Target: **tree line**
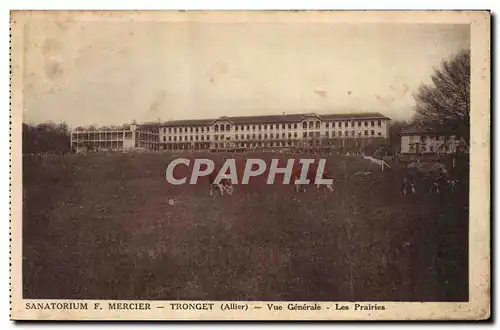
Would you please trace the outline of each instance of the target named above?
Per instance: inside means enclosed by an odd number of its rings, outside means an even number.
[[[70,151],[70,131],[68,125],[64,122],[59,124],[51,123],[43,123],[36,125],[25,123],[22,124],[22,142],[23,154],[42,153],[64,153]]]

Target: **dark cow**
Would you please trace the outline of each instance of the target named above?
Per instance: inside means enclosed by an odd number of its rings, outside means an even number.
[[[416,182],[413,176],[409,175],[408,175],[404,177],[403,182],[402,191],[405,196],[409,194],[415,194],[416,192]]]
[[[309,184],[300,184],[295,181],[299,180],[302,172],[302,164],[296,161],[293,168],[291,181],[295,186],[296,193],[297,192],[301,191],[306,192],[306,185],[316,185],[316,189],[319,191],[322,187],[328,192],[333,192],[333,184],[320,185],[315,183],[319,164],[317,159],[314,163],[310,164],[305,178],[309,180]],[[322,179],[329,179],[328,170],[326,164],[325,166]]]

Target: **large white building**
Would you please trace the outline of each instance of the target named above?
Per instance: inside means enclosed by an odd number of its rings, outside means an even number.
[[[417,125],[413,125],[400,131],[401,139],[401,154],[449,154],[457,152],[457,148],[464,144],[454,136],[456,135],[445,134],[442,132],[437,131],[431,128]]]
[[[373,142],[385,142],[388,137],[388,132],[390,119],[379,113],[358,113],[321,115],[313,113],[302,114],[231,117],[221,117],[216,119],[184,120],[165,122],[159,129],[160,149],[173,150],[184,150],[188,149],[201,150],[240,150],[262,148],[332,148],[338,146],[352,145],[360,147]]]
[[[143,126],[131,125],[127,127],[119,129],[76,129],[71,132],[70,139],[71,149],[77,152],[82,151],[101,150],[99,151],[112,150],[123,150],[140,148],[144,149],[159,150],[159,134],[157,128]]]

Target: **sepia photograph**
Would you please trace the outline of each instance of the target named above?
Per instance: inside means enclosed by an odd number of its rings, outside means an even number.
[[[380,318],[446,318],[445,308],[463,312],[464,318],[489,318],[489,106],[489,12],[127,12],[15,11],[11,13],[12,127],[13,196],[12,229],[14,316],[38,319],[71,312],[78,318],[116,319],[141,318],[232,318],[232,312],[250,320],[249,309],[267,319],[366,319],[380,311]],[[429,307],[416,316],[410,307],[396,309],[402,303],[455,303],[447,307]],[[213,316],[197,316],[217,310]]]

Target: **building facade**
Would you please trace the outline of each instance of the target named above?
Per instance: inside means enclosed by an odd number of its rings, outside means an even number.
[[[305,114],[232,117],[222,117],[214,119],[172,121],[163,124],[159,129],[160,149],[167,150],[240,150],[274,148],[328,148],[343,147],[348,144],[360,148],[366,144],[374,142],[385,143],[387,139],[390,119],[379,113],[363,113],[320,115],[311,113]]]
[[[447,154],[456,153],[461,144],[455,135],[451,135],[436,131],[430,128],[416,125],[411,126],[411,127],[404,129],[400,132],[401,138],[401,154]]]
[[[159,150],[159,134],[157,128],[145,127],[135,125],[131,125],[127,128],[119,129],[91,130],[72,130],[70,141],[72,150],[76,152],[101,151],[124,150],[138,148],[154,150]]]

